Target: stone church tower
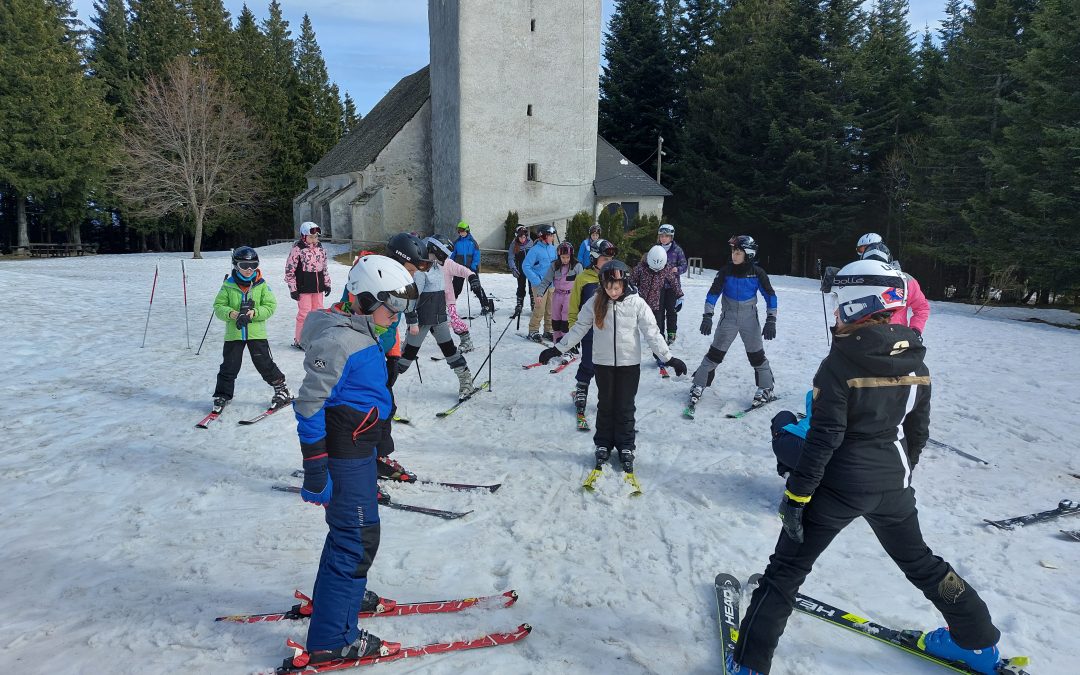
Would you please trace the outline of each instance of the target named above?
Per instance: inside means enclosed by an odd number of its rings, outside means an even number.
[[[596,167],[601,11],[601,0],[429,0],[431,136],[431,178],[435,231],[453,236],[453,228],[460,219],[468,220],[481,247],[501,248],[504,242],[502,225],[509,210],[518,211],[521,224],[563,221],[580,210],[594,211],[593,183]]]

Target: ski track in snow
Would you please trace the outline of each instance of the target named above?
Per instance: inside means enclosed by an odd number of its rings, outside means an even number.
[[[10,610],[0,622],[0,643],[12,672],[45,673],[193,671],[247,673],[273,668],[286,654],[284,638],[304,639],[305,624],[218,625],[216,615],[288,609],[293,587],[310,593],[325,532],[322,511],[269,486],[290,481],[300,459],[293,418],[286,411],[248,428],[236,423],[263,410],[272,394],[246,357],[232,406],[206,431],[192,427],[209,410],[224,326],[214,319],[200,357],[194,355],[222,277],[230,269],[227,252],[211,252],[202,260],[187,260],[190,352],[185,337],[179,253],[0,262],[4,340],[5,451],[0,457],[5,525],[0,534],[0,554]],[[593,462],[592,434],[576,430],[570,396],[576,364],[559,374],[521,368],[543,349],[507,332],[494,355],[492,392],[479,394],[446,420],[434,416],[454,403],[457,380],[428,339],[415,366],[399,380],[395,395],[411,425],[395,425],[396,458],[424,479],[504,484],[496,494],[390,484],[396,502],[475,512],[455,522],[384,509],[382,541],[369,583],[374,591],[404,601],[450,598],[518,590],[522,599],[511,609],[371,620],[364,625],[382,637],[408,644],[465,638],[530,622],[535,631],[520,644],[381,666],[389,673],[713,673],[721,671],[712,579],[721,570],[742,578],[763,570],[780,529],[774,512],[783,489],[768,442],[768,419],[783,408],[798,410],[828,344],[817,280],[772,276],[779,298],[778,339],[765,344],[782,399],[737,421],[723,416],[749,404],[754,375],[737,340],[690,422],[680,417],[690,385],[688,377],[663,380],[646,352],[637,402],[637,470],[645,495],[631,499],[620,469],[609,465],[592,495],[579,489]],[[982,518],[1002,518],[1053,508],[1061,498],[1080,499],[1076,438],[1080,437],[1080,332],[1014,320],[1029,317],[1076,323],[1068,312],[932,303],[926,355],[934,381],[931,436],[990,461],[989,467],[929,445],[913,475],[927,543],[980,591],[1003,634],[1003,653],[1031,655],[1033,674],[1070,673],[1078,656],[1072,631],[1080,581],[1073,571],[1080,545],[1057,536],[1058,521],[1005,532],[983,525]],[[802,591],[894,627],[934,628],[942,619],[887,558],[864,522],[858,521],[841,534],[815,567]],[[934,673],[939,668],[796,613],[778,647],[772,672]],[[290,348],[296,308],[282,280],[288,244],[261,248],[262,270],[280,305],[267,326],[275,358],[295,391],[303,380],[302,354]],[[711,274],[683,281],[687,296],[673,353],[694,371],[710,343],[696,328]],[[512,305],[514,281],[509,275],[483,274],[484,287],[500,301],[490,339],[497,339]],[[487,323],[474,319],[470,367],[478,367],[489,347]],[[139,349],[155,263],[160,270],[145,349]],[[336,299],[349,268],[331,263]],[[595,386],[586,415],[595,427]]]

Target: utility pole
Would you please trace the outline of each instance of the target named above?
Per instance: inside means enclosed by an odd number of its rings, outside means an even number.
[[[657,159],[657,164],[656,181],[659,185],[661,182],[661,177],[662,159],[663,153],[662,148],[663,140],[662,136],[658,136]]]

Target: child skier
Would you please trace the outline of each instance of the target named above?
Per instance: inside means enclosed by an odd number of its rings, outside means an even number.
[[[452,251],[450,242],[445,236],[436,234],[425,240],[429,257],[443,273],[447,312],[452,330],[459,338],[459,351],[463,354],[474,349],[469,330],[469,326],[459,317],[452,285],[455,279],[468,279],[471,289],[479,300],[482,314],[494,314],[494,302],[488,299],[483,289],[480,285],[478,275],[451,259]]]
[[[568,322],[571,329],[576,324],[581,307],[594,295],[599,283],[599,269],[612,260],[617,253],[617,248],[607,240],[601,239],[593,243],[589,251],[591,262],[589,267],[577,275],[569,299]],[[576,386],[573,396],[577,419],[577,425],[580,430],[589,430],[585,417],[589,387],[595,373],[592,358],[593,333],[589,330],[580,341],[580,360],[576,375]]]
[[[591,248],[601,237],[601,228],[599,224],[593,224],[590,228],[588,237],[581,242],[578,252],[578,260],[581,264],[583,268],[588,268],[591,263],[590,254]]]
[[[907,308],[903,311],[894,312],[891,322],[895,324],[909,326],[921,337],[930,313],[930,306],[917,280],[909,274],[903,273],[907,286]],[[881,236],[874,233],[869,233],[860,238],[857,248],[861,259],[874,259],[890,264],[899,270],[900,263],[892,260],[890,249],[881,241]],[[908,310],[912,313],[909,319]]]
[[[225,280],[214,301],[214,315],[226,323],[222,362],[217,377],[212,410],[219,414],[233,397],[235,380],[242,364],[245,346],[256,368],[264,380],[273,387],[274,391],[269,407],[276,410],[292,402],[293,396],[286,385],[285,377],[273,360],[267,339],[266,322],[275,312],[277,305],[275,297],[260,273],[258,253],[252,247],[242,246],[234,250],[232,256],[232,274]]]
[[[683,296],[678,269],[670,263],[667,253],[660,244],[651,248],[630,274],[630,281],[638,290],[639,295],[644,299],[654,314],[656,323],[662,334],[669,303],[673,308],[676,301]],[[666,334],[666,340],[669,345],[674,341],[674,330]],[[659,355],[653,354],[659,366],[663,365]]]
[[[457,232],[458,238],[453,242],[452,255],[454,261],[466,267],[478,275],[481,259],[481,250],[475,239],[471,234],[470,224],[463,220],[457,224]],[[453,288],[455,298],[459,296],[463,288],[463,280],[459,277],[454,279]]]
[[[553,339],[550,299],[552,294],[539,290],[543,277],[557,257],[554,242],[557,232],[554,225],[548,224],[539,228],[539,237],[530,248],[522,265],[522,270],[528,279],[533,289],[532,308],[528,329],[528,338],[538,342]],[[542,318],[544,333],[539,333]]]
[[[527,226],[518,226],[515,231],[515,237],[507,251],[507,264],[516,280],[517,286],[516,293],[517,303],[512,317],[519,317],[523,309],[523,302],[526,295],[526,288],[527,278],[521,269],[526,256],[532,244]]]
[[[293,348],[299,348],[299,341],[305,319],[309,312],[323,308],[323,297],[331,294],[331,285],[327,262],[327,254],[319,242],[321,231],[318,225],[312,222],[304,222],[300,229],[300,238],[291,249],[285,265],[285,280],[290,290],[290,295],[298,304],[298,310],[294,332]]]
[[[582,266],[573,257],[573,246],[567,240],[557,246],[557,258],[550,266],[537,290],[537,294],[544,294],[548,288],[552,288],[551,307],[553,338],[557,343],[569,329],[569,299],[577,275],[582,272]]]
[[[677,313],[681,307],[681,287],[676,294],[676,287],[667,281],[660,295],[660,301],[663,312],[657,315],[658,325],[662,333],[666,332],[665,336],[669,345],[675,341],[677,333]],[[676,279],[687,272],[688,262],[683,249],[674,241],[675,227],[668,222],[659,226],[657,236],[658,244],[665,252],[667,256],[667,263],[676,269]]]
[[[590,330],[594,331],[592,356],[595,366],[598,391],[598,408],[594,438],[596,465],[584,485],[588,488],[592,486],[613,451],[617,453],[625,474],[625,480],[633,485],[637,494],[642,490],[634,474],[635,442],[635,400],[640,377],[641,333],[654,351],[681,376],[686,373],[686,364],[673,356],[657,327],[651,310],[629,282],[629,268],[621,261],[613,260],[601,267],[600,276],[603,290],[594,294],[583,306],[573,327],[555,346],[545,349],[538,359],[544,364],[578,344]]]
[[[387,245],[387,254],[402,263],[412,275],[419,295],[416,305],[405,313],[408,330],[405,348],[396,368],[399,374],[405,373],[416,359],[420,348],[428,333],[432,333],[449,366],[459,379],[459,398],[463,398],[473,391],[473,377],[462,354],[454,344],[449,326],[443,273],[441,269],[432,269],[433,263],[428,257],[426,246],[415,236],[406,232],[392,236]]]
[[[858,517],[864,518],[889,556],[945,617],[948,626],[922,635],[918,646],[936,656],[965,663],[977,673],[996,673],[999,634],[979,593],[948,564],[927,547],[920,530],[911,473],[928,438],[931,380],[924,361],[925,349],[910,328],[889,323],[892,312],[905,310],[905,283],[901,273],[880,261],[860,260],[843,267],[836,276],[838,308],[832,348],[814,375],[812,415],[804,447],[787,480],[779,511],[783,530],[739,629],[738,640],[727,665],[728,673],[769,673],[775,649],[793,607],[793,599],[817,559],[841,530]]]
[[[773,375],[763,348],[762,339],[774,340],[777,309],[777,299],[767,273],[754,262],[759,247],[751,236],[743,235],[730,238],[731,262],[719,270],[707,294],[700,332],[708,337],[713,331],[713,315],[716,303],[721,299],[721,316],[710,348],[693,376],[693,383],[685,416],[692,417],[705,387],[711,385],[717,367],[737,335],[741,336],[750,364],[754,367],[757,390],[752,401],[755,408],[773,400]],[[761,329],[758,316],[756,295],[760,292],[766,302],[767,315],[765,327]]]
[[[348,290],[356,298],[353,315],[316,311],[308,316],[300,341],[306,352],[304,364],[306,375],[294,408],[305,473],[301,496],[304,501],[324,506],[328,529],[312,596],[313,606],[306,646],[311,663],[388,655],[400,650],[400,644],[386,642],[357,626],[357,612],[376,608],[381,599],[367,591],[367,576],[380,542],[376,448],[384,437],[394,403],[387,384],[386,356],[381,343],[400,313],[407,310],[418,294],[408,270],[385,256],[370,255],[361,258],[349,273]]]

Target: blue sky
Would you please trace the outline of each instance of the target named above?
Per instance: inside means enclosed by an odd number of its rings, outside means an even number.
[[[353,97],[361,114],[366,114],[397,81],[428,63],[427,0],[279,0],[294,36],[298,34],[304,12],[310,16],[332,80]],[[910,20],[914,32],[920,35],[927,24],[934,31],[943,15],[946,0],[910,0]],[[81,19],[88,24],[93,13],[93,0],[75,0],[74,5]],[[269,0],[247,3],[259,20],[266,18]],[[235,0],[225,0],[225,6],[235,19],[245,3]],[[605,28],[611,14],[615,0],[602,0]]]

